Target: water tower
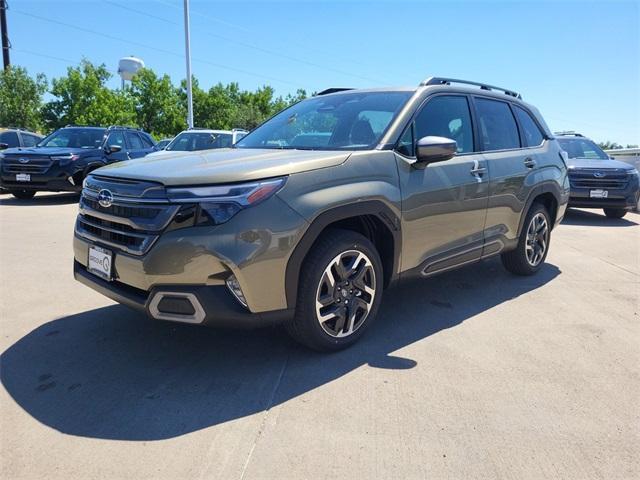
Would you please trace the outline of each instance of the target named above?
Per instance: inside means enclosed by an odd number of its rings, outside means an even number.
[[[118,69],[118,73],[121,77],[122,81],[122,87],[124,90],[125,81],[131,81],[133,77],[140,69],[145,67],[143,60],[133,56],[124,57],[119,60]]]

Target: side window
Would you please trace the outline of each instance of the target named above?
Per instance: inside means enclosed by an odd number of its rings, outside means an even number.
[[[515,112],[523,132],[525,146],[531,147],[540,145],[543,141],[544,137],[538,126],[531,117],[530,114],[520,107],[514,105]]]
[[[402,135],[398,143],[397,150],[400,154],[410,157],[415,156],[415,145],[413,133],[413,124],[411,123],[406,129]]]
[[[516,122],[514,117],[508,104],[501,101],[482,98],[475,98],[478,113],[480,130],[483,140],[484,150],[488,151],[520,148],[520,140]]]
[[[469,107],[467,98],[463,96],[437,96],[428,101],[416,118],[414,124],[414,133],[416,141],[426,136],[438,136],[452,139],[457,141],[457,153],[467,153],[473,151],[473,132]]]
[[[32,147],[36,145],[39,141],[39,138],[33,135],[22,133],[21,134],[22,139],[25,147]]]
[[[8,145],[10,147],[8,148],[18,147],[20,146],[18,136],[16,132],[12,132],[10,131],[8,132],[0,133],[0,143],[4,143]]]
[[[144,148],[152,148],[154,145],[153,141],[148,137],[148,135],[143,134],[139,134],[140,137],[144,145]]]
[[[126,150],[125,142],[123,133],[120,131],[115,131],[111,133],[110,134],[106,143],[109,147],[111,145],[116,145],[120,146],[123,151]]]
[[[129,145],[131,150],[140,150],[145,148],[142,143],[142,142],[139,137],[135,132],[131,132],[127,131],[125,133],[127,141]]]

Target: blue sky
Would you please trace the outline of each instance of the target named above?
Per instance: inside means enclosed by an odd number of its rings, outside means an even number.
[[[485,2],[481,1],[417,2],[310,2],[263,2],[191,0],[193,72],[203,87],[235,81],[248,90],[269,84],[281,95],[303,87],[310,92],[333,86],[415,85],[430,75],[469,79],[503,86],[521,92],[525,100],[539,107],[552,130],[575,129],[595,139],[640,144],[640,2]],[[182,0],[103,0],[49,1],[9,0],[9,33],[12,44],[12,63],[26,67],[30,73],[43,72],[50,79],[64,74],[67,67],[85,57],[116,71],[119,57],[134,54],[157,72],[169,74],[175,82],[185,77]],[[114,78],[111,83],[115,87],[120,83]]]

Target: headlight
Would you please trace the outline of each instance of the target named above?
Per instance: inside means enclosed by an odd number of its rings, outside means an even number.
[[[627,169],[627,174],[630,175],[639,175],[639,171],[635,168],[633,168],[628,170]]]
[[[78,155],[68,154],[70,155],[60,156],[52,156],[51,159],[59,162],[59,165],[63,166],[77,160],[79,157],[80,159],[79,155]]]
[[[199,225],[208,224],[218,225],[226,222],[241,210],[258,204],[272,196],[284,185],[287,178],[283,178],[240,184],[193,187],[182,187],[166,188],[167,196],[170,202],[175,203],[197,205],[197,211],[193,211],[195,223]],[[181,213],[191,216],[192,209],[186,205],[181,209]],[[190,222],[185,223],[185,219],[181,219],[181,226],[188,226]]]

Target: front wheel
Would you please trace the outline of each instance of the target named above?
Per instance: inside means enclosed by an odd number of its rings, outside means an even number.
[[[541,204],[535,203],[531,208],[526,216],[523,228],[520,235],[516,249],[503,253],[501,257],[504,267],[509,271],[517,275],[531,275],[535,273],[540,269],[546,258],[548,251],[550,241],[551,223],[549,215],[545,207]]]
[[[374,319],[381,300],[383,280],[382,263],[374,245],[365,237],[353,231],[335,229],[328,231],[318,240],[305,260],[301,273],[295,314],[293,319],[286,324],[287,331],[296,340],[313,349],[321,351],[339,350],[349,346],[359,339]]]
[[[20,189],[18,190],[11,190],[10,192],[15,198],[23,200],[26,200],[30,199],[34,197],[37,191],[24,189]]]
[[[604,212],[607,217],[610,218],[622,218],[626,215],[627,211],[625,209],[619,208],[604,208]]]

